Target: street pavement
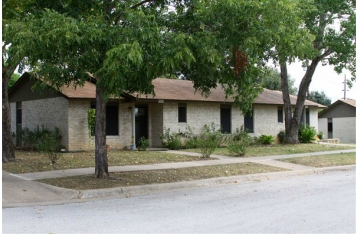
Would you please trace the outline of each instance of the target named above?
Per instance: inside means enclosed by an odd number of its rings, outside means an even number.
[[[81,191],[61,188],[37,182],[38,179],[55,178],[90,174],[94,174],[94,168],[87,168],[63,170],[33,173],[13,174],[3,171],[2,174],[2,200],[3,208],[10,207],[41,205],[61,204],[86,201],[96,199],[102,199],[118,197],[126,197],[144,194],[158,193],[159,192],[180,189],[197,187],[210,186],[221,184],[240,183],[245,183],[279,179],[286,177],[298,175],[306,175],[324,173],[329,171],[348,170],[354,170],[356,165],[321,168],[317,168],[277,161],[277,159],[341,153],[356,152],[356,149],[348,150],[332,151],[298,154],[257,157],[231,157],[219,155],[211,155],[219,160],[196,161],[188,162],[167,163],[146,165],[122,166],[109,167],[109,172],[136,171],[144,170],[173,169],[191,167],[236,163],[251,162],[263,164],[287,169],[289,171],[279,172],[255,174],[236,176],[216,178],[201,180],[171,183],[121,187],[115,188],[91,190],[83,190]],[[169,153],[180,153],[194,156],[198,156],[199,154],[181,151],[165,151]]]

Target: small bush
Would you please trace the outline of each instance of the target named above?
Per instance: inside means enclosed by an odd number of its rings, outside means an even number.
[[[228,149],[230,153],[235,155],[237,156],[241,156],[245,155],[247,147],[248,147],[252,140],[248,133],[244,130],[243,126],[242,125],[241,129],[236,129],[236,131],[233,135],[233,136],[231,140],[229,140]]]
[[[316,132],[315,128],[308,125],[306,126],[301,125],[299,129],[298,136],[300,142],[303,143],[309,143],[313,141],[316,134]]]
[[[146,137],[141,137],[139,140],[139,149],[142,151],[146,151],[149,146],[149,139],[144,138]]]
[[[321,132],[317,135],[320,140],[322,140],[324,138],[324,134],[325,133]]]
[[[55,127],[53,131],[49,130],[44,126],[41,127],[41,130],[38,126],[32,131],[27,128],[23,128],[21,131],[21,134],[23,146],[23,149],[40,151],[46,153],[48,157],[52,164],[54,164],[57,162],[60,155],[59,152],[61,147],[60,142],[62,137],[59,128]]]
[[[221,143],[223,139],[223,134],[219,131],[221,130],[216,130],[215,125],[212,123],[210,126],[206,125],[202,128],[199,138],[199,144],[201,151],[202,157],[207,158],[211,157],[210,156],[214,151]]]
[[[281,131],[277,134],[279,141],[280,144],[283,144],[285,141],[285,131],[283,130]]]
[[[258,140],[261,144],[268,145],[274,142],[274,137],[270,135],[261,135]]]
[[[170,132],[170,128],[164,128],[164,134],[159,136],[162,141],[163,147],[168,148],[172,150],[177,150],[182,148],[182,143],[180,138],[181,138],[180,134],[176,133],[172,133]]]

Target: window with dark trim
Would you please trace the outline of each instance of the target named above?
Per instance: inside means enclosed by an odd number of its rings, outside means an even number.
[[[309,109],[306,109],[306,114],[305,112],[306,118],[306,125],[310,126],[310,113]]]
[[[119,135],[119,122],[118,113],[119,106],[118,108],[118,103],[108,103],[106,106],[106,135],[109,136],[115,136]],[[92,102],[91,104],[91,108],[96,109],[96,107],[95,103]],[[94,128],[91,132],[91,136],[93,132],[93,136],[95,134],[95,130]]]
[[[231,108],[226,106],[221,106],[220,111],[220,116],[221,132],[225,134],[231,134]]]
[[[22,123],[22,102],[16,102],[16,124],[21,125]]]
[[[278,123],[283,123],[283,108],[282,107],[278,107],[277,114],[278,112],[277,116],[278,114]]]
[[[181,123],[186,123],[187,121],[187,112],[186,114],[187,110],[186,112],[187,107],[185,103],[179,103],[178,106],[178,122]]]
[[[254,133],[254,128],[253,113],[253,109],[252,112],[248,113],[244,116],[244,127],[245,131],[247,131],[249,133]]]

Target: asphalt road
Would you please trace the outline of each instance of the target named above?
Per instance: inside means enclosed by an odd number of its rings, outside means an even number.
[[[144,232],[149,233],[194,233],[254,233],[355,233],[355,170],[351,171],[329,172],[325,174],[305,176],[298,176],[269,181],[244,184],[237,184],[177,191],[126,198],[51,206],[44,206],[13,208],[2,209],[2,233],[140,233]]]

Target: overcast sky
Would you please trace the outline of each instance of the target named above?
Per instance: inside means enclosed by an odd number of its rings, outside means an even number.
[[[320,91],[318,92],[324,91],[327,97],[329,97],[332,101],[332,103],[339,99],[344,99],[344,83],[343,85],[345,75],[346,73],[346,78],[349,79],[351,78],[350,72],[346,70],[343,74],[338,74],[334,71],[333,66],[328,66],[330,65],[323,66],[319,64],[316,69],[311,83],[308,91]],[[295,79],[295,86],[299,87],[300,82],[305,72],[301,66],[301,63],[294,63],[288,66],[288,72],[291,77]],[[351,90],[347,85],[347,90],[346,95],[347,99],[356,99],[357,93],[356,86],[357,86],[355,82]]]

